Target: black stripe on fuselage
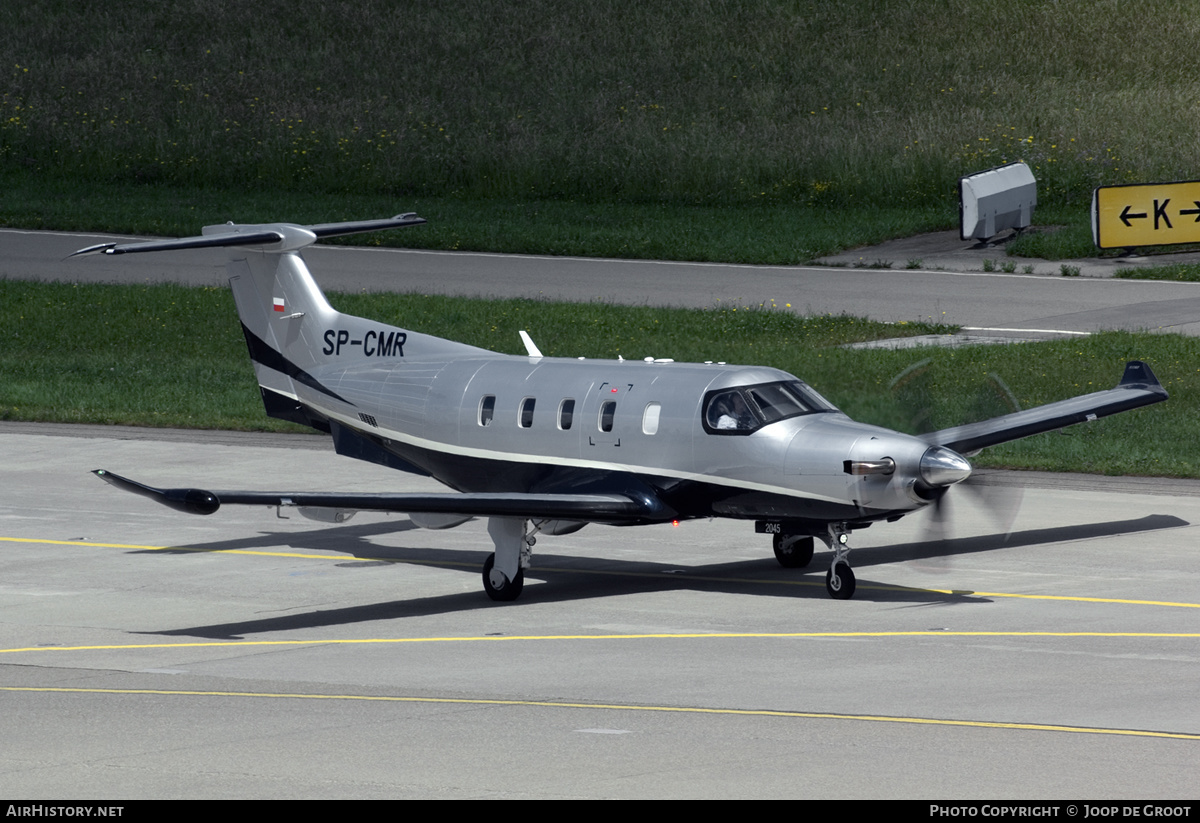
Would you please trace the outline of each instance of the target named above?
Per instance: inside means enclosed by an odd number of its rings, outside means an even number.
[[[619,494],[646,502],[651,511],[658,510],[662,516],[626,521],[631,524],[718,516],[739,519],[787,520],[808,523],[815,532],[823,533],[828,522],[841,520],[862,525],[894,513],[888,512],[864,512],[852,504],[776,493],[690,479],[601,468],[476,457],[390,440],[369,432],[352,429],[358,441],[367,441],[379,450],[418,469],[457,491],[471,493],[585,494]],[[355,454],[351,456],[387,465],[384,461]]]
[[[295,381],[335,399],[352,406],[354,405],[323,385],[311,375],[294,364],[256,335],[243,323],[242,328],[251,360],[261,365],[284,374]]]

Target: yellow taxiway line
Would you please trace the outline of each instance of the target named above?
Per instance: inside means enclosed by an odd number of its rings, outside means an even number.
[[[758,632],[541,635],[505,635],[390,638],[334,638],[295,640],[216,640],[131,644],[101,644],[68,646],[46,645],[0,649],[0,654],[82,651],[103,651],[221,647],[269,647],[336,645],[385,645],[447,643],[541,642],[625,640],[645,640],[794,639],[853,639],[921,637],[1036,638],[1064,637],[1083,638],[1200,639],[1200,632],[1132,632],[957,630],[912,630],[899,631],[788,632],[784,633]]]
[[[859,582],[858,590],[924,592],[967,597],[1016,599],[1136,605],[1181,608],[1200,608],[1200,603],[1078,596],[1029,594],[952,589],[921,588],[866,584]],[[240,549],[211,549],[173,546],[160,546],[81,541],[7,537],[0,537],[0,542],[8,542],[153,551],[167,551],[209,553],[329,561],[346,561],[346,554],[323,554],[308,552],[263,551]],[[682,579],[698,582],[721,582],[760,583],[779,586],[824,587],[824,580],[793,580],[778,578],[755,579],[711,576],[686,573]],[[474,568],[474,564],[410,559],[355,557],[356,562],[383,562],[442,567],[467,567]],[[603,570],[564,569],[540,565],[539,571],[608,576],[640,577],[660,576],[660,573],[622,572]]]
[[[784,718],[911,724],[915,725],[1091,734],[1193,740],[1200,740],[1200,734],[1064,725],[895,716],[793,711],[590,703],[554,701],[474,698],[444,698],[342,694],[284,693],[186,690],[85,688],[75,687],[0,687],[0,692],[72,693],[81,694],[184,696],[273,699],[352,701],[419,704],[445,704],[547,708],[558,709],[717,715],[727,716]]]

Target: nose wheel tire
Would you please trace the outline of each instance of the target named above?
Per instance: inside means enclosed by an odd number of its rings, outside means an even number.
[[[856,587],[856,579],[850,566],[845,563],[834,563],[826,574],[826,586],[829,596],[834,599],[845,600],[852,598]]]
[[[814,538],[810,536],[803,536],[776,534],[773,538],[773,548],[775,556],[780,565],[786,568],[805,568],[810,564],[814,553]]]
[[[489,598],[494,601],[503,602],[515,601],[520,595],[523,589],[524,581],[523,570],[518,570],[515,579],[510,581],[504,573],[494,568],[495,555],[493,554],[488,557],[483,566],[482,573],[483,586]]]

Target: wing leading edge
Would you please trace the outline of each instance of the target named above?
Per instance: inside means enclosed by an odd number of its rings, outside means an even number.
[[[1123,376],[1115,388],[1088,394],[975,423],[920,435],[921,439],[934,445],[944,446],[960,453],[969,453],[1036,434],[1047,432],[1167,400],[1168,394],[1146,363],[1139,361],[1127,362]]]
[[[641,497],[625,494],[420,493],[391,494],[385,493],[361,494],[296,492],[210,491],[192,488],[159,489],[104,470],[95,470],[94,474],[117,488],[146,497],[173,509],[193,514],[213,514],[223,505],[251,505],[425,514],[460,515],[466,517],[511,517],[625,524],[669,521],[676,514],[654,496]]]

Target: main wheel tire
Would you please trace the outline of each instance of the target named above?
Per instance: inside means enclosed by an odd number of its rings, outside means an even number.
[[[497,585],[493,580],[493,573],[495,561],[494,553],[485,560],[482,571],[483,588],[491,600],[501,602],[508,602],[515,601],[522,593],[524,582],[523,570],[518,570],[515,579],[510,581],[502,572],[497,571],[495,575],[503,580]]]
[[[855,575],[849,565],[845,563],[839,563],[831,566],[826,575],[826,586],[829,596],[834,599],[847,600],[853,597],[856,587]],[[836,583],[834,579],[834,570],[838,565]]]
[[[814,540],[813,536],[799,537],[793,535],[775,534],[773,540],[773,548],[776,558],[780,565],[786,568],[805,568],[810,564],[814,553]]]

